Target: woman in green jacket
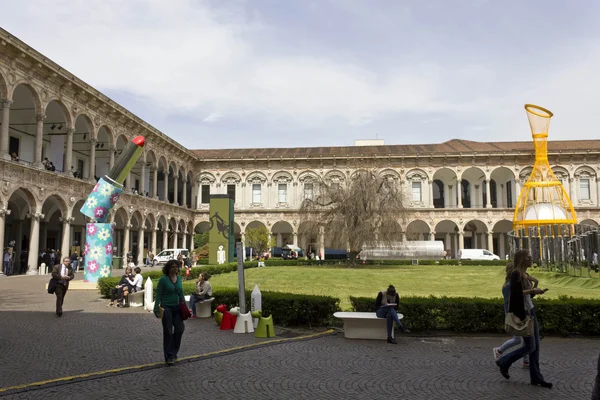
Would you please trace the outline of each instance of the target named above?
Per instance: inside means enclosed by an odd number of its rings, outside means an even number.
[[[157,318],[160,318],[159,309],[163,309],[162,321],[163,329],[163,344],[165,361],[169,366],[173,365],[177,360],[182,337],[184,330],[184,323],[181,315],[180,302],[185,302],[182,286],[182,280],[178,274],[181,264],[176,260],[169,260],[162,269],[164,275],[159,279],[157,288],[154,309],[154,313]]]

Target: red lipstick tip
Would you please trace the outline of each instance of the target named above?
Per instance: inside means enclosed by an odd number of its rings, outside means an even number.
[[[143,147],[145,143],[145,139],[144,136],[137,136],[131,141],[135,144],[140,147]]]

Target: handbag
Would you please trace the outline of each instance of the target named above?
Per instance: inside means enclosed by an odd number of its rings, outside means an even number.
[[[190,318],[191,317],[191,313],[187,305],[184,300],[181,300],[179,304],[180,308],[180,312],[182,319],[182,320],[186,320]],[[176,284],[171,281],[172,282],[174,287],[176,292],[177,292]]]
[[[56,289],[56,280],[53,278],[51,278],[48,284],[48,286],[47,290],[49,294],[54,294]]]
[[[524,336],[522,337],[532,336],[534,328],[534,323],[531,316],[527,315],[524,320],[522,320],[512,312],[508,312],[505,317],[505,328],[506,332],[514,336]],[[509,306],[511,301],[511,297],[509,294]]]
[[[505,317],[505,326],[506,332],[512,335],[517,336],[532,336],[534,327],[534,322],[530,316],[526,316],[525,320],[522,320],[512,312],[508,312]]]

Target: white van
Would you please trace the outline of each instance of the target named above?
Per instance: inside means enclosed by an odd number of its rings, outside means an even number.
[[[154,256],[153,265],[163,264],[170,260],[179,258],[178,257],[181,253],[184,259],[189,257],[189,249],[165,249],[158,254]]]
[[[464,249],[459,252],[459,259],[464,260],[500,260],[499,256],[494,254],[487,250],[483,249]]]

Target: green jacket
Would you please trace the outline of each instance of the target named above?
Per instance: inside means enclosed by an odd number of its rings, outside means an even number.
[[[185,301],[182,285],[182,280],[180,276],[177,277],[177,283],[175,284],[172,282],[169,276],[164,275],[159,280],[156,293],[154,308],[155,315],[158,315],[159,306],[173,307],[178,305],[181,301]]]

